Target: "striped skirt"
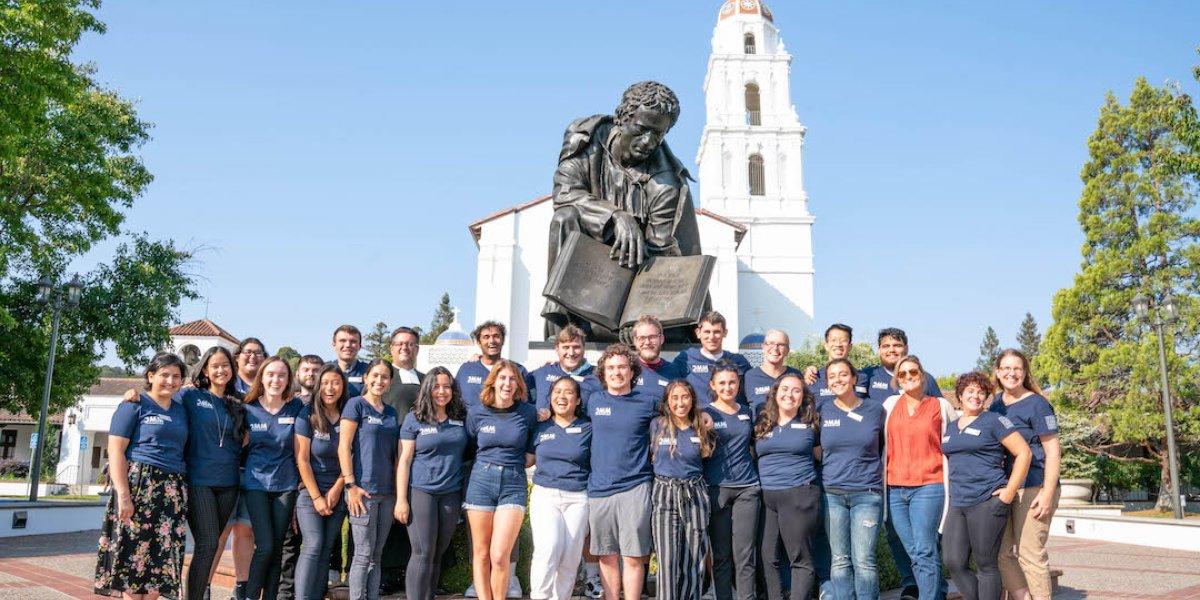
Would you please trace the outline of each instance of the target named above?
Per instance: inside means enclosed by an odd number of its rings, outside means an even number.
[[[652,495],[652,528],[654,544],[658,559],[657,592],[656,600],[700,600],[703,593],[705,565],[709,550],[708,528],[710,509],[708,487],[702,477],[687,480],[662,477],[655,477]]]

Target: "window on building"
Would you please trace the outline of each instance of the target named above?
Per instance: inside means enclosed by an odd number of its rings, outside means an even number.
[[[745,88],[745,100],[747,120],[747,124],[753,126],[761,125],[761,104],[759,87],[753,83],[748,83]]]
[[[0,434],[0,459],[8,459],[15,457],[15,452],[17,432],[14,430],[3,430]]]
[[[761,196],[765,195],[765,174],[763,157],[757,153],[750,156],[748,165],[750,196]]]
[[[755,36],[751,33],[747,33],[744,37],[744,53],[752,55],[752,54],[756,54],[756,45]]]

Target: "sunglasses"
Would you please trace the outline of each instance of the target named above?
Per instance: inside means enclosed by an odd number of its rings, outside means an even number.
[[[918,369],[907,369],[905,370],[897,372],[897,377],[900,379],[919,378],[922,372]]]

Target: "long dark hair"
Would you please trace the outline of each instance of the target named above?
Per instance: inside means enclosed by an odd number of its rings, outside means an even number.
[[[716,366],[711,369],[709,379],[710,385],[707,391],[709,395],[711,402],[716,402],[716,391],[712,389],[711,382],[714,381],[717,375],[724,372],[730,372],[735,374],[738,385],[739,393],[741,390],[741,374],[737,367],[732,361],[726,360],[721,360]]]
[[[233,420],[233,430],[236,438],[240,439],[244,436],[246,427],[243,403],[243,394],[237,391],[236,387],[237,375],[237,366],[233,353],[229,350],[221,346],[214,346],[206,351],[194,368],[191,378],[191,383],[195,388],[211,392],[212,382],[206,372],[209,363],[215,355],[222,353],[229,363],[231,372],[230,381],[226,383],[220,396],[224,403],[227,412]]]
[[[348,383],[346,376],[334,362],[322,366],[316,374],[316,385],[313,391],[309,420],[314,431],[328,433],[332,427],[325,414],[323,401],[320,390],[323,376],[328,373],[334,373],[340,378],[342,385],[342,390],[336,404],[339,415],[349,400]]]
[[[551,387],[550,398],[553,398],[553,391],[559,384],[565,380],[572,386],[576,395],[577,401],[573,416],[577,418],[584,416],[584,411],[582,394],[582,390],[579,382],[569,375],[567,375],[555,381]],[[551,408],[551,413],[553,413],[553,408]]]
[[[797,415],[801,422],[809,425],[816,436],[819,425],[819,419],[813,396],[799,375],[787,374],[775,381],[769,390],[767,400],[755,426],[754,431],[754,439],[760,439],[770,433],[780,422],[777,395],[783,381],[790,378],[797,380],[803,392],[802,400],[798,410]]]
[[[381,357],[380,358],[376,358],[369,362],[367,367],[364,372],[363,379],[363,392],[362,394],[365,398],[367,387],[367,377],[376,366],[386,366],[389,379],[389,390],[391,381],[393,378],[392,364]]]
[[[670,395],[676,388],[682,388],[687,391],[693,401],[689,411],[688,420],[692,429],[700,439],[700,454],[703,459],[711,457],[715,448],[715,435],[711,427],[707,427],[702,418],[696,394],[692,385],[684,379],[678,379],[669,383],[664,392],[659,404],[659,412],[657,432],[655,438],[652,442],[651,458],[654,459],[658,447],[663,439],[676,440],[678,429],[675,425],[669,402]],[[672,443],[668,452],[671,456],[675,456],[677,444]]]
[[[465,410],[459,385],[449,370],[441,366],[432,368],[425,376],[413,405],[412,413],[417,421],[424,424],[436,424],[436,403],[432,397],[432,391],[437,382],[437,376],[446,376],[451,383],[451,399],[446,408],[446,412],[449,419],[461,420],[465,418]]]
[[[151,375],[165,368],[175,367],[178,369],[182,379],[186,375],[187,369],[185,364],[179,356],[171,352],[159,352],[151,359],[144,369],[143,378],[145,385],[145,390],[151,390],[151,385],[148,379]]]

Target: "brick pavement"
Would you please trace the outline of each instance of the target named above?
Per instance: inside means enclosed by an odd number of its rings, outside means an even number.
[[[1157,598],[1167,600],[1200,599],[1200,553],[1194,553],[1061,537],[1051,539],[1052,565],[1065,571],[1054,598],[1098,600],[1137,598]],[[99,532],[92,532],[9,538],[0,541],[0,599],[29,600],[76,598],[97,598],[91,592],[92,576],[95,563],[95,544]],[[227,598],[227,590],[214,590],[214,598]]]

